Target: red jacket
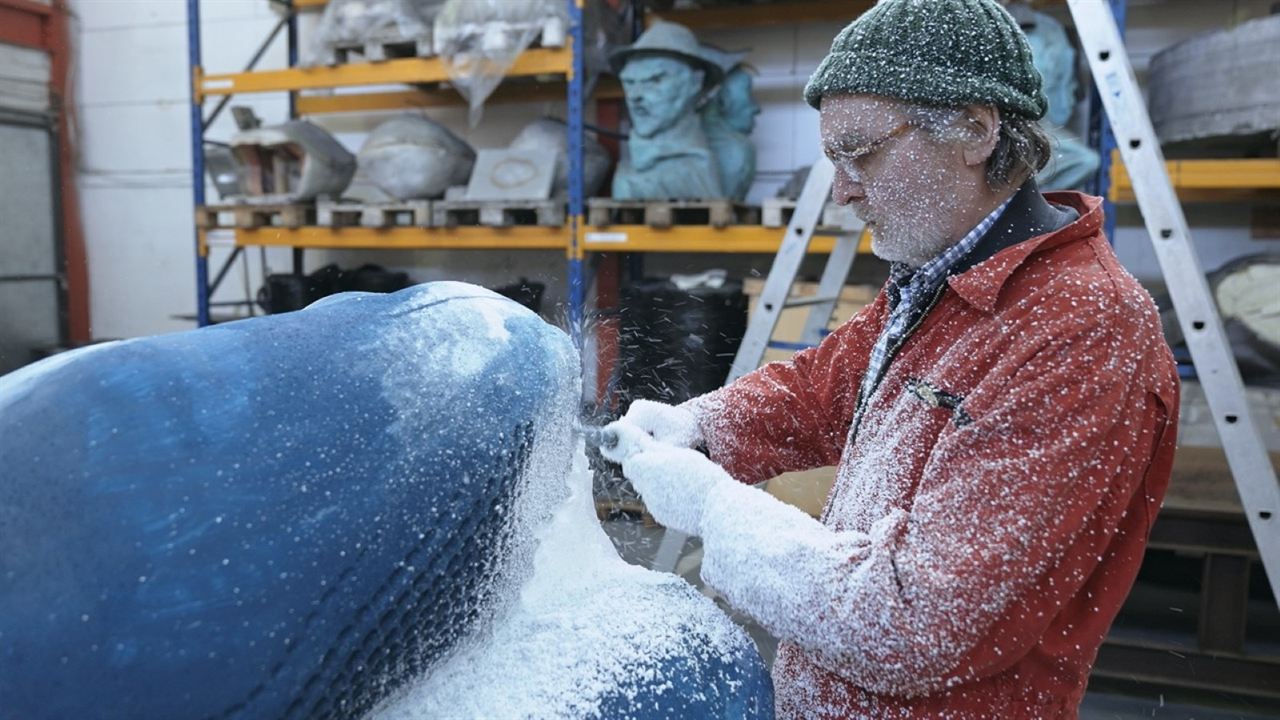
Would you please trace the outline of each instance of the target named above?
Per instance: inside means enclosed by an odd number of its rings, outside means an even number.
[[[741,482],[756,483],[785,471],[839,465],[823,520],[825,538],[793,543],[781,530],[774,548],[726,539],[740,530],[727,519],[705,533],[704,577],[713,553],[718,576],[742,566],[746,580],[724,579],[722,593],[746,610],[761,606],[762,623],[782,640],[773,671],[779,718],[1075,718],[1099,644],[1130,589],[1170,476],[1176,436],[1179,383],[1152,299],[1120,265],[1102,232],[1101,199],[1074,193],[1052,193],[1047,199],[1080,215],[1062,228],[997,248],[992,256],[950,278],[937,304],[897,353],[869,404],[854,438],[848,438],[861,375],[889,312],[885,293],[814,348],[762,368],[719,391],[692,401],[713,459]],[[1028,237],[1027,219],[1053,210],[1030,184],[987,238]],[[803,582],[789,583],[787,566],[808,566]]]

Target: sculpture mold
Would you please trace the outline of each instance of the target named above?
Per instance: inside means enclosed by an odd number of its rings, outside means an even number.
[[[1275,14],[1242,23],[1233,29],[1200,34],[1163,50],[1152,57],[1148,80],[1150,114],[1155,129],[1163,143],[1194,143],[1200,155],[1209,150],[1275,154],[1275,131],[1280,128],[1280,44],[1280,15]]]
[[[476,154],[472,147],[442,125],[420,115],[403,115],[382,123],[370,133],[358,155],[361,173],[387,194],[400,200],[442,197],[449,187],[466,184],[474,167]]]
[[[280,125],[254,128],[239,132],[231,138],[232,154],[242,169],[246,200],[268,204],[305,202],[322,197],[338,198],[350,183],[356,168],[356,158],[325,130],[305,120],[293,120]]]
[[[508,147],[517,150],[552,149],[556,153],[554,178],[551,191],[553,196],[565,196],[568,191],[568,143],[567,126],[563,121],[552,118],[541,118],[526,125]],[[591,136],[583,136],[583,159],[584,197],[592,197],[598,193],[610,169],[611,159],[604,147]]]
[[[5,715],[20,718],[240,718],[245,719],[356,718],[426,678],[446,677],[459,658],[514,617],[537,572],[536,551],[566,501],[579,387],[578,356],[567,336],[522,307],[489,291],[460,283],[431,283],[388,295],[349,293],[322,299],[305,310],[66,353],[0,378],[0,690]],[[632,717],[762,717],[773,701],[767,674],[745,635],[687,585],[625,578],[607,589],[586,585],[578,591],[615,615],[629,607],[638,643],[646,626],[684,628],[647,657],[592,656],[622,668],[617,682],[593,687],[592,708],[633,707]],[[541,652],[583,652],[597,643],[589,629],[569,622],[546,636]],[[576,693],[594,667],[585,658],[557,693]],[[682,586],[657,597],[650,586]],[[550,698],[528,714],[547,716]],[[684,700],[671,687],[701,694]],[[540,628],[561,621],[540,615]]]

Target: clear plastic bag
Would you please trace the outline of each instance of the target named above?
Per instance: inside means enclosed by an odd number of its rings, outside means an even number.
[[[443,57],[452,84],[467,101],[470,109],[469,120],[474,127],[479,121],[483,104],[502,80],[519,55],[541,37],[545,46],[562,46],[567,32],[567,13],[563,0],[447,0],[436,17],[434,29],[437,52]]]

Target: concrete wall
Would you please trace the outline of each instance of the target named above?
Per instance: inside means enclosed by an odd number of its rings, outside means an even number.
[[[80,179],[91,273],[94,334],[100,337],[122,337],[190,328],[191,322],[173,317],[195,312],[185,7],[179,0],[76,0],[78,61],[77,86],[81,144]],[[756,88],[764,109],[756,128],[759,174],[749,196],[754,200],[771,195],[796,167],[812,162],[818,151],[817,115],[798,99],[805,80],[827,50],[841,23],[813,23],[772,28],[706,32],[704,38],[727,48],[751,47],[750,62],[760,70]],[[494,286],[524,275],[548,283],[548,304],[564,301],[565,263],[561,252],[345,252],[309,252],[308,267],[335,260],[344,266],[373,262],[409,270],[416,280],[455,278]],[[1192,34],[1267,12],[1270,0],[1135,2],[1131,2],[1130,50],[1140,70],[1155,51]],[[239,70],[278,19],[265,0],[203,0],[204,66],[209,73]],[[1229,257],[1275,247],[1249,238],[1249,213],[1242,205],[1192,209],[1190,213],[1205,266],[1212,269]],[[541,114],[564,114],[560,103],[490,107],[478,129],[467,128],[462,110],[432,110],[431,117],[445,122],[478,147],[504,146],[524,122]],[[671,255],[646,258],[649,273],[690,272],[725,266],[738,273],[767,272],[769,257],[716,255]],[[1121,257],[1140,278],[1159,276],[1136,211],[1125,210],[1116,246]],[[366,132],[386,115],[333,116],[319,120],[354,151]],[[232,272],[219,298],[238,299],[261,284],[264,258],[255,251],[248,253],[248,275]],[[282,94],[238,97],[236,103],[252,105],[267,123],[283,119],[287,110]],[[265,252],[266,269],[288,270],[288,251]],[[260,68],[284,66],[283,40],[266,55]],[[209,137],[226,140],[234,128],[225,116],[212,127]],[[214,235],[215,263],[227,253],[226,238]],[[304,50],[315,19],[313,15],[303,26]]]

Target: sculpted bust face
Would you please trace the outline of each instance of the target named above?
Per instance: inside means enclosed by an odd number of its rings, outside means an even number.
[[[683,117],[692,114],[703,83],[703,72],[678,59],[661,56],[640,56],[629,60],[621,71],[620,76],[634,133],[641,137],[651,137],[671,128]]]

